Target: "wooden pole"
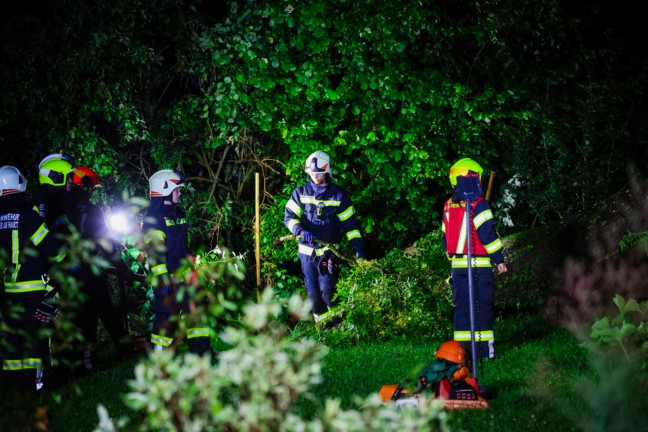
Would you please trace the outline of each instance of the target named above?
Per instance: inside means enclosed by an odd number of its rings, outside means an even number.
[[[493,171],[491,171],[488,184],[486,195],[485,197],[486,201],[490,201],[490,198],[493,184],[494,180],[495,172]]]
[[[261,273],[260,244],[260,174],[256,172],[255,177],[255,248],[256,262],[257,302],[260,303],[261,301]]]

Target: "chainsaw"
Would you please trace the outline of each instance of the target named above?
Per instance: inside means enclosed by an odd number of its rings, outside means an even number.
[[[422,369],[419,375],[416,388],[411,391],[402,385],[388,384],[382,386],[379,391],[379,397],[383,403],[395,402],[397,406],[413,405],[418,407],[422,395],[427,391],[433,394],[434,398],[443,401],[443,407],[448,410],[466,408],[487,408],[488,404],[480,393],[479,386],[475,377],[471,375],[469,369],[466,365],[466,352],[460,343],[453,340],[442,344],[435,354],[434,362]]]

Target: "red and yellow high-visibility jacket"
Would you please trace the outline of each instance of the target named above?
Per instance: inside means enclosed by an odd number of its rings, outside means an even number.
[[[480,197],[475,201],[471,202],[470,229],[471,256],[473,260],[473,267],[489,267],[504,262],[502,243],[495,230],[492,211],[487,201]],[[444,249],[451,260],[452,268],[467,268],[467,232],[465,223],[466,209],[466,202],[451,198],[444,204],[442,227],[442,241]]]

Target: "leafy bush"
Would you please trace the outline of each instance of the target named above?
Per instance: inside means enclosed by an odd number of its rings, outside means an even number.
[[[448,262],[441,247],[440,234],[438,230],[423,237],[410,248],[403,250],[396,249],[389,252],[384,258],[376,260],[360,260],[344,272],[338,285],[338,295],[342,301],[337,311],[346,318],[340,329],[345,338],[337,337],[337,342],[382,341],[409,335],[428,336],[443,339],[452,333],[452,313],[451,292],[446,281],[449,269]],[[331,342],[334,336],[329,336],[326,342]]]
[[[389,431],[410,430],[414,431],[447,430],[445,415],[440,412],[440,403],[423,399],[420,408],[399,409],[393,404],[383,405],[376,394],[357,402],[363,408],[343,411],[338,400],[325,400],[321,414],[311,420],[302,419],[294,411],[296,398],[308,394],[310,388],[321,382],[321,361],[328,351],[325,347],[310,340],[291,342],[284,340],[288,328],[275,319],[282,307],[274,298],[272,290],[265,290],[260,304],[248,304],[244,309],[245,315],[240,328],[228,327],[220,336],[231,348],[221,353],[217,365],[212,365],[208,359],[188,354],[176,357],[169,351],[152,354],[136,367],[135,378],[129,384],[131,391],[124,399],[130,408],[142,414],[138,425],[127,425],[126,419],[110,419],[107,410],[100,405],[98,410],[101,420],[95,431],[112,431],[133,426],[142,431],[195,431],[210,430],[233,431],[371,431],[378,430]],[[309,305],[301,301],[298,296],[292,296],[286,306],[292,314],[302,319],[307,316]]]

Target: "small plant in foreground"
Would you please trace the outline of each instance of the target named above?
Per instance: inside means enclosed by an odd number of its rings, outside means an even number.
[[[648,301],[639,302],[635,299],[631,299],[626,302],[622,296],[617,294],[613,300],[619,310],[619,315],[612,317],[604,317],[593,324],[590,337],[604,345],[614,344],[621,349],[625,357],[628,361],[632,360],[633,354],[637,349],[642,355],[644,368],[648,366],[646,363],[646,358],[648,354]]]

